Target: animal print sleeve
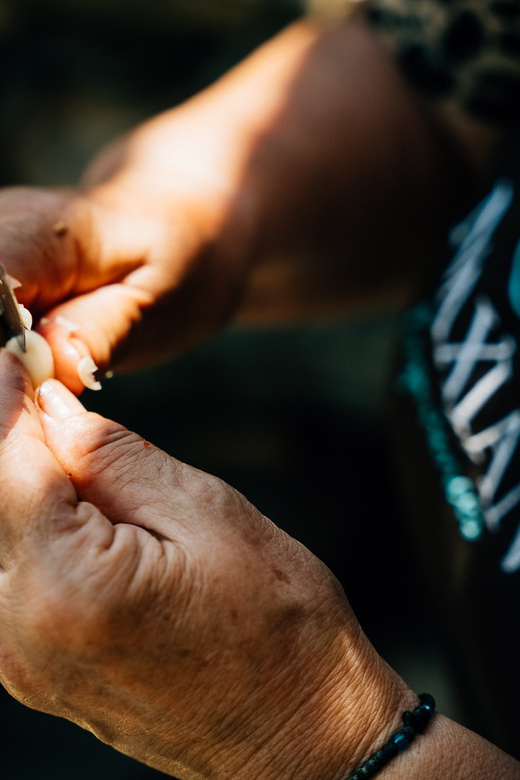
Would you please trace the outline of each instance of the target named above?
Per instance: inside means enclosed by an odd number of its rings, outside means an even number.
[[[487,122],[503,124],[520,120],[520,0],[368,0],[368,17],[395,53],[399,64],[413,86],[430,98],[453,102],[473,117]]]

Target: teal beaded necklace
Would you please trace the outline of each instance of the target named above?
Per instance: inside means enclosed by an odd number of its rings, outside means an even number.
[[[486,527],[479,497],[471,479],[465,475],[451,443],[450,434],[446,417],[436,402],[430,381],[430,369],[427,357],[428,328],[432,320],[432,307],[427,303],[421,303],[405,315],[402,348],[404,365],[398,380],[399,389],[413,397],[419,422],[425,434],[426,442],[436,468],[440,474],[446,501],[452,506],[461,536],[468,541],[474,542],[481,538]]]

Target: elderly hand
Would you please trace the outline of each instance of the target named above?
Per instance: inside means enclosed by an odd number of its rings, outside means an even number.
[[[398,725],[400,711],[414,704],[414,697],[369,646],[332,574],[302,546],[279,530],[234,490],[216,478],[182,464],[115,423],[85,411],[79,401],[55,379],[43,384],[36,408],[21,365],[4,350],[0,354],[0,678],[9,691],[28,706],[69,718],[126,754],[180,778],[287,778],[335,780],[365,757],[383,733]]]

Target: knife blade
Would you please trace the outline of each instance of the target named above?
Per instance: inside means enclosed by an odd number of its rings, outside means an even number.
[[[25,353],[26,347],[25,328],[19,310],[17,300],[4,267],[0,263],[0,346],[4,346],[10,338],[16,337],[21,348]]]

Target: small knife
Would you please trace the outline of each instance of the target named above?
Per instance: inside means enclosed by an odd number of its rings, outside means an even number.
[[[0,346],[4,346],[10,338],[16,337],[21,348],[25,353],[26,347],[25,328],[21,317],[16,298],[10,283],[8,275],[0,263]]]

